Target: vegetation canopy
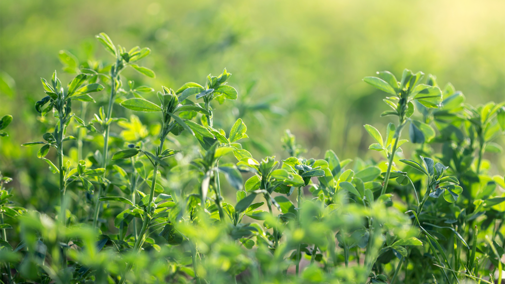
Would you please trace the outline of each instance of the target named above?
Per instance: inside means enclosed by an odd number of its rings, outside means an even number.
[[[67,51],[61,51],[59,55],[70,80],[55,71],[49,79],[43,78],[35,108],[46,131],[37,141],[23,143],[24,147],[36,147],[36,155],[48,165],[42,181],[34,181],[33,192],[59,193],[55,200],[23,204],[17,197],[16,187],[9,187],[10,178],[0,174],[0,247],[1,283],[14,283],[501,283],[505,240],[503,222],[505,203],[503,176],[490,176],[493,166],[485,157],[486,153],[500,154],[503,148],[493,141],[505,131],[505,102],[473,106],[466,103],[464,95],[449,83],[441,87],[434,76],[406,70],[398,77],[385,70],[362,80],[381,93],[374,100],[382,99],[387,106],[381,116],[391,116],[394,120],[381,130],[367,123],[364,127],[374,141],[368,148],[383,157],[373,160],[339,160],[339,149],[327,150],[322,157],[310,157],[288,129],[280,142],[284,150],[284,159],[271,156],[259,157],[242,142],[252,139],[247,132],[247,119],[239,115],[232,124],[221,120],[218,112],[236,104],[254,114],[264,109],[247,105],[233,84],[232,74],[227,71],[179,86],[149,86],[126,79],[129,71],[154,79],[155,71],[143,66],[143,59],[152,53],[148,47],[126,48],[115,43],[102,32],[96,37],[110,56],[101,60],[77,57]],[[13,116],[5,114],[0,121],[0,139],[7,137]],[[409,144],[412,153],[403,152],[402,146]]]

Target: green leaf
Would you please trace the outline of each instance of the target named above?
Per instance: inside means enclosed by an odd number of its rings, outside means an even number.
[[[116,56],[116,49],[110,38],[109,38],[107,34],[103,33],[98,34],[96,37],[104,46],[108,52],[109,52],[113,55]]]
[[[494,206],[502,203],[505,202],[505,197],[496,197],[498,198],[494,198],[486,200],[485,201],[485,207],[487,208],[492,207]]]
[[[405,159],[401,159],[400,162],[401,162],[408,165],[409,166],[415,169],[428,176],[430,176],[429,175],[423,167],[419,164],[417,162]]]
[[[423,244],[420,240],[415,237],[409,237],[411,238],[403,239],[399,240],[392,244],[392,247],[401,246],[422,246]]]
[[[97,83],[93,83],[82,87],[78,89],[69,96],[70,97],[76,97],[81,96],[85,94],[94,92],[98,92],[104,89],[105,88],[101,85]]]
[[[502,131],[505,131],[505,107],[502,107],[498,110],[497,115],[497,120],[500,127]]]
[[[485,152],[488,153],[502,153],[503,149],[502,148],[499,144],[492,142],[487,142],[485,146]]]
[[[43,158],[49,166],[49,167],[53,174],[55,174],[59,173],[59,170],[49,159]]]
[[[161,107],[147,100],[143,99],[135,98],[131,98],[133,99],[128,99],[120,103],[122,104],[120,105],[131,110],[137,111],[148,112],[153,112],[162,111]]]
[[[4,129],[12,122],[13,118],[11,115],[7,115],[3,116],[0,120],[0,130],[2,130]]]
[[[187,89],[192,88],[196,88],[200,89],[199,93],[200,92],[205,89],[200,85],[200,84],[192,82],[187,82],[189,83],[186,83],[176,91],[176,94],[179,95],[185,91]],[[181,101],[183,100],[178,100]]]
[[[239,118],[234,124],[230,131],[229,138],[230,142],[235,142],[241,139],[248,138],[248,135],[246,134],[247,128],[244,122],[243,122],[241,118]]]
[[[197,133],[204,137],[213,138],[215,138],[213,134],[206,128],[205,127],[190,120],[186,120],[185,123],[186,123],[188,127],[192,129],[194,133]]]
[[[168,113],[177,123],[194,136],[195,134],[191,128],[185,123],[188,121],[185,121],[178,116],[174,114],[170,113]]]
[[[59,55],[60,62],[64,65],[65,65],[64,70],[65,71],[71,73],[76,73],[79,71],[78,66],[78,61],[76,57],[72,54],[69,52],[65,50],[60,50]]]
[[[245,182],[245,191],[250,192],[254,191],[260,188],[261,184],[261,180],[259,176],[255,175],[254,175]]]
[[[412,120],[412,124],[413,124],[422,132],[424,136],[425,142],[430,142],[435,136],[435,132],[432,127],[427,124],[421,122],[416,120]]]
[[[39,151],[37,155],[39,157],[37,158],[42,158],[46,156],[48,154],[50,147],[51,146],[47,144],[43,146],[42,146]]]
[[[364,125],[365,128],[370,135],[382,146],[384,145],[382,137],[380,133],[376,128],[372,126],[367,124],[368,125]]]
[[[126,159],[134,156],[138,154],[139,153],[139,149],[135,148],[133,148],[124,150],[118,152],[113,155],[112,160]]]
[[[333,176],[335,177],[341,170],[340,162],[337,155],[335,154],[333,150],[327,150],[325,154],[325,160],[328,162],[329,168]]]
[[[131,201],[124,197],[116,196],[112,196],[110,197],[102,197],[101,196],[100,201],[114,201],[123,203],[128,204],[132,206],[134,206],[134,205]]]
[[[387,82],[379,78],[375,77],[366,77],[362,80],[367,83],[380,90],[393,95],[396,95],[396,92],[394,88],[390,86]]]
[[[439,226],[429,223],[422,223],[436,228],[445,229],[449,229],[453,231],[456,235],[468,249],[470,248],[466,241],[464,239],[454,228],[450,227],[445,227]]]
[[[281,195],[282,196],[276,196],[274,199],[277,203],[281,209],[281,211],[283,214],[292,213],[296,215],[297,213],[297,212],[294,206],[290,200],[286,197]]]
[[[196,105],[183,105],[175,109],[174,113],[178,112],[193,111],[199,112],[205,115],[210,115],[210,113],[206,110],[205,109],[200,107]]]
[[[351,193],[360,198],[362,198],[361,194],[358,191],[351,183],[346,181],[347,182],[342,182],[338,185],[342,188],[346,190],[350,193]]]
[[[416,86],[412,92],[413,98],[426,107],[431,108],[437,108],[441,105],[442,101],[442,93],[439,87],[424,85],[425,84],[421,84]]]
[[[409,132],[409,137],[411,142],[417,144],[422,144],[425,142],[425,138],[424,134],[414,123],[410,123]]]
[[[379,71],[381,72],[377,72],[378,77],[382,79],[388,83],[395,91],[398,90],[399,84],[396,78],[391,72],[387,71]]]
[[[134,55],[130,57],[129,62],[134,62],[139,60],[149,55],[151,51],[150,49],[146,47],[147,48],[142,48],[139,52],[134,54]]]
[[[458,197],[463,191],[462,187],[456,185],[452,185],[445,188],[445,191],[443,196],[446,201],[450,203],[452,203],[456,202]]]
[[[130,64],[130,66],[139,72],[146,76],[151,78],[155,78],[156,77],[154,71],[148,68],[139,66],[135,64]]]
[[[219,166],[219,171],[225,174],[226,177],[231,186],[238,190],[242,190],[243,186],[243,181],[242,177],[240,173],[237,169],[236,167],[222,166],[220,168]]]
[[[235,206],[235,212],[240,213],[241,213],[247,209],[253,202],[256,196],[256,194],[255,193],[251,193],[251,194],[244,198],[239,201]]]
[[[237,99],[238,94],[235,88],[232,87],[227,85],[222,85],[215,90],[214,93],[221,94],[222,94],[228,99],[234,100]]]
[[[355,177],[359,178],[364,182],[369,182],[374,180],[380,175],[381,171],[378,167],[372,166],[374,167],[369,167],[360,171],[361,172],[356,173]]]

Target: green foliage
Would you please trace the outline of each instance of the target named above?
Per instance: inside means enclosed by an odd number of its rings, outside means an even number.
[[[378,72],[377,77],[366,77],[364,81],[388,95],[383,101],[393,109],[382,116],[395,116],[398,123],[389,123],[384,133],[368,123],[364,128],[375,141],[369,149],[382,153],[384,160],[340,160],[334,150],[325,151],[324,158],[303,156],[311,154],[301,147],[289,130],[280,142],[288,155],[282,160],[270,155],[258,160],[249,145],[256,138],[248,132],[249,121],[238,116],[231,122],[222,121],[217,104],[230,108],[241,105],[241,95],[230,81],[232,75],[225,70],[217,76],[208,75],[204,84],[190,82],[175,90],[162,86],[154,95],[154,88],[127,80],[122,71],[128,66],[148,77],[155,77],[152,70],[133,64],[150,54],[150,49],[135,47],[129,51],[113,42],[105,33],[96,37],[115,60],[104,69],[102,64],[84,64],[66,50],[59,55],[65,71],[76,75],[65,88],[55,72],[51,80],[41,79],[45,96],[34,105],[47,129],[40,140],[24,146],[39,146],[37,157],[44,160],[58,179],[49,175],[41,182],[34,181],[38,191],[49,191],[56,186],[61,199],[45,206],[10,202],[18,193],[4,188],[12,180],[0,175],[0,258],[3,282],[72,283],[94,282],[103,283],[285,283],[421,283],[433,278],[436,283],[456,283],[473,279],[490,284],[501,273],[504,238],[502,226],[505,199],[500,192],[505,186],[503,176],[489,176],[491,166],[484,156],[486,152],[499,153],[501,148],[494,140],[505,128],[505,109],[502,104],[491,103],[475,107],[464,103],[464,96],[450,85],[441,90],[432,75],[423,84],[423,73],[405,70],[399,82],[391,72]],[[13,116],[4,116],[0,121],[0,131],[8,126]],[[410,155],[400,147],[407,142],[412,142],[414,150]],[[90,93],[108,93],[105,103]],[[410,140],[400,138],[408,123]],[[99,110],[89,119],[88,109]],[[80,106],[80,115],[76,114],[75,106]],[[113,116],[113,112],[129,118]]]

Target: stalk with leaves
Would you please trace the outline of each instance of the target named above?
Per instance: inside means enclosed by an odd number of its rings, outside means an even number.
[[[414,73],[406,69],[403,73],[401,82],[398,82],[395,76],[391,73],[387,71],[377,72],[378,77],[365,77],[364,81],[378,89],[394,96],[385,98],[384,102],[394,110],[390,111],[384,111],[381,116],[398,116],[398,124],[388,126],[388,136],[391,132],[395,133],[388,140],[389,144],[385,144],[378,130],[370,125],[365,125],[366,129],[378,143],[372,144],[369,149],[380,151],[384,151],[388,159],[387,169],[384,176],[384,180],[381,191],[381,195],[386,193],[394,161],[395,155],[401,143],[400,139],[402,130],[411,119],[409,118],[414,114],[415,108],[413,101],[417,101],[426,107],[435,108],[439,106],[441,102],[441,90],[437,87],[419,83],[424,75],[422,72]],[[416,137],[422,135],[422,133],[418,126],[420,122],[412,121],[410,128],[411,137]]]
[[[96,37],[103,45],[108,52],[115,57],[115,63],[111,66],[109,74],[106,78],[110,86],[110,95],[105,113],[101,107],[99,117],[97,116],[97,122],[101,125],[103,130],[104,144],[102,154],[102,166],[105,170],[102,177],[102,184],[99,188],[95,203],[95,207],[93,215],[93,225],[98,227],[98,220],[100,212],[101,201],[100,200],[107,185],[105,181],[109,159],[109,153],[108,155],[109,146],[110,126],[116,119],[112,117],[113,106],[118,92],[122,86],[120,74],[125,68],[129,66],[148,77],[154,78],[155,76],[154,72],[148,68],[139,66],[133,63],[147,56],[150,52],[150,48],[142,48],[136,47],[128,51],[123,47],[114,45],[110,38],[105,33],[101,33]]]
[[[70,168],[71,162],[66,167],[64,164],[64,142],[76,139],[72,136],[65,136],[67,127],[74,116],[72,112],[72,101],[87,101],[92,100],[89,93],[97,92],[103,90],[103,86],[97,83],[86,84],[88,76],[85,74],[79,74],[69,83],[67,87],[63,87],[55,71],[50,82],[42,78],[42,83],[46,96],[35,104],[35,109],[43,116],[52,110],[54,116],[57,120],[53,132],[45,133],[43,136],[44,141],[25,143],[24,146],[37,145],[43,145],[38,152],[38,157],[45,160],[49,165],[52,172],[59,175],[60,209],[60,222],[67,223],[66,214],[66,202],[65,197],[67,185],[72,180],[69,180],[73,173]],[[44,157],[48,154],[50,148],[54,148],[57,153],[57,166],[50,160]]]

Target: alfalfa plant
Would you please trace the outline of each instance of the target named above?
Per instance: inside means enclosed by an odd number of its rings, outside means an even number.
[[[108,75],[100,74],[109,84],[110,90],[110,94],[107,107],[105,111],[101,108],[98,116],[96,115],[96,122],[101,125],[104,139],[104,146],[101,154],[102,160],[102,166],[104,170],[102,178],[102,184],[99,188],[96,198],[93,216],[93,225],[98,227],[98,220],[100,212],[101,201],[100,200],[104,191],[107,186],[106,177],[108,163],[110,162],[108,151],[109,151],[109,140],[111,123],[118,120],[118,119],[112,117],[113,105],[117,95],[121,88],[123,83],[120,74],[127,67],[131,67],[146,76],[151,78],[155,78],[155,73],[151,70],[133,63],[149,55],[151,49],[145,48],[135,47],[128,51],[124,47],[114,45],[111,39],[104,33],[100,33],[97,38],[111,55],[115,57],[115,62],[111,67]]]
[[[38,145],[42,145],[38,152],[37,156],[48,163],[52,172],[59,175],[60,207],[60,221],[65,224],[67,222],[66,217],[66,203],[65,196],[68,183],[72,182],[71,176],[75,173],[70,167],[71,163],[64,164],[64,142],[72,140],[76,140],[74,136],[66,135],[67,128],[74,116],[72,109],[72,101],[93,101],[89,93],[97,92],[103,90],[103,86],[97,83],[87,84],[88,75],[84,74],[79,74],[65,87],[58,78],[55,70],[49,83],[46,79],[41,79],[46,96],[36,103],[35,107],[38,112],[43,116],[51,111],[56,121],[53,132],[44,133],[43,137],[44,141],[25,143],[24,146]],[[57,166],[50,160],[45,158],[51,147],[57,151]],[[75,118],[79,121],[81,119]]]
[[[388,168],[385,174],[383,185],[381,191],[381,195],[386,193],[395,156],[399,147],[405,140],[400,140],[402,131],[409,121],[410,125],[411,140],[415,143],[419,136],[423,135],[419,127],[423,127],[421,122],[409,119],[415,112],[414,102],[416,101],[428,108],[436,108],[440,105],[442,98],[441,90],[437,87],[419,83],[424,75],[422,72],[414,73],[406,69],[403,73],[400,83],[393,74],[387,71],[377,73],[378,77],[365,77],[364,81],[380,90],[393,96],[387,97],[383,101],[392,108],[392,111],[384,111],[381,116],[398,116],[398,124],[388,124],[387,137],[385,142],[377,129],[370,125],[365,125],[366,129],[378,143],[370,145],[370,149],[384,152],[388,159]]]

